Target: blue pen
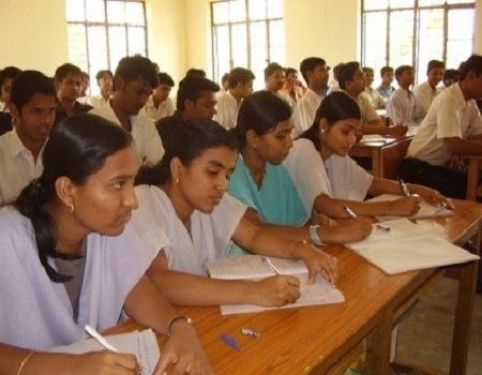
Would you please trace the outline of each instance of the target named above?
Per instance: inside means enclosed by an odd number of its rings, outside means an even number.
[[[235,338],[226,334],[221,334],[220,337],[221,341],[227,345],[231,348],[236,351],[240,351],[239,345],[238,344]]]

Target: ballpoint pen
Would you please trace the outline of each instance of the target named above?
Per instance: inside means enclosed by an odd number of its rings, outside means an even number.
[[[357,215],[352,209],[347,206],[343,206],[343,208],[348,217],[352,218],[356,218],[357,216]]]
[[[402,180],[404,179],[399,179],[399,183],[401,190],[405,196],[409,196],[411,195],[408,188],[407,184]]]
[[[108,350],[113,351],[111,352],[119,353],[118,349],[108,342],[106,338],[104,337],[92,327],[88,324],[84,326],[85,331],[101,345]]]
[[[279,275],[279,273],[275,266],[274,266],[269,258],[263,256],[262,258],[264,263],[277,275]]]

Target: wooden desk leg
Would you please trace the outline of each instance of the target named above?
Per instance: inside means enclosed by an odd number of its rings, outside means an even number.
[[[475,201],[477,193],[479,172],[479,159],[470,159],[467,174],[467,182],[466,195],[466,199]]]
[[[373,150],[372,153],[372,172],[373,176],[378,177],[383,177],[383,158],[381,154],[384,151],[377,150]]]
[[[454,325],[452,343],[450,370],[450,374],[455,375],[462,375],[466,373],[467,359],[468,350],[470,335],[470,329],[472,317],[474,300],[478,262],[471,262],[461,266],[459,272],[459,283]]]
[[[391,336],[392,330],[392,314],[386,312],[380,324],[376,326],[367,338],[366,361],[364,374],[373,375],[385,374],[388,372],[390,357]]]

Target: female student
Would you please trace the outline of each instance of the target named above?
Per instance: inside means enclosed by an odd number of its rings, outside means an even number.
[[[321,273],[334,284],[336,277],[336,259],[304,241],[292,241],[273,236],[270,231],[255,225],[244,218],[246,207],[226,193],[227,181],[234,168],[237,154],[235,142],[229,132],[213,120],[195,120],[177,128],[170,147],[159,165],[141,172],[138,178],[138,183],[149,183],[136,188],[140,206],[133,217],[134,224],[147,243],[146,247],[151,248],[160,241],[164,241],[160,253],[147,272],[164,294],[175,304],[194,305],[249,304],[268,306],[279,306],[296,300],[300,294],[298,278],[288,276],[274,276],[258,281],[227,281],[207,278],[206,263],[228,256],[228,251],[232,241],[257,254],[303,260],[309,271],[309,282],[313,282],[317,274]]]
[[[293,144],[291,137],[293,125],[290,121],[291,110],[288,104],[276,95],[266,91],[259,91],[246,98],[241,105],[235,130],[240,146],[240,154],[237,160],[235,170],[230,179],[228,190],[230,194],[237,198],[249,207],[245,217],[255,223],[267,223],[280,225],[270,227],[280,235],[291,238],[293,234],[299,236],[300,231],[308,232],[308,226],[302,229],[286,227],[293,226],[299,227],[308,223],[312,214],[312,208],[304,206],[297,189],[285,166],[281,164],[288,154]],[[351,242],[363,239],[370,233],[372,221],[360,218],[332,227],[314,225],[309,228],[309,233],[319,237],[315,241],[339,243]]]
[[[123,313],[160,333],[170,335],[156,373],[161,374],[169,363],[173,363],[176,371],[203,374],[212,373],[193,329],[171,306],[157,290],[145,273],[156,253],[145,251],[137,234],[128,223],[132,212],[137,205],[133,182],[138,169],[138,163],[131,136],[113,123],[92,115],[81,115],[68,119],[53,130],[43,154],[44,172],[25,188],[13,206],[5,206],[0,211],[0,372],[19,375],[63,373],[82,374],[114,373],[119,374],[138,374],[138,366],[134,356],[103,351],[78,355],[46,353],[52,347],[69,344],[85,337],[83,325],[89,324],[100,331],[118,323]]]
[[[421,197],[433,204],[450,204],[439,192],[420,185],[407,184],[408,189],[412,196],[406,196],[392,201],[374,202],[363,202],[367,194],[375,196],[383,193],[403,195],[404,191],[398,182],[391,180],[372,176],[359,166],[348,155],[349,150],[356,142],[356,134],[361,127],[360,116],[360,110],[356,102],[343,92],[334,92],[325,98],[318,109],[313,125],[295,141],[292,149],[285,163],[291,176],[298,187],[306,209],[313,209],[330,217],[337,218],[345,218],[350,216],[345,207],[350,208],[356,215],[365,216],[411,216],[418,211]]]

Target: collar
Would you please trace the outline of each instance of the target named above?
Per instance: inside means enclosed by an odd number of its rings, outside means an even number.
[[[448,90],[451,90],[451,94],[453,95],[456,100],[456,104],[458,110],[464,108],[468,105],[468,101],[466,101],[458,82],[449,87]]]
[[[15,127],[14,127],[9,136],[10,152],[11,157],[14,158],[21,154],[27,152],[31,155],[31,152],[22,142],[18,136]],[[39,153],[38,159],[39,157],[40,159],[44,149],[47,142],[47,140],[45,140]]]

